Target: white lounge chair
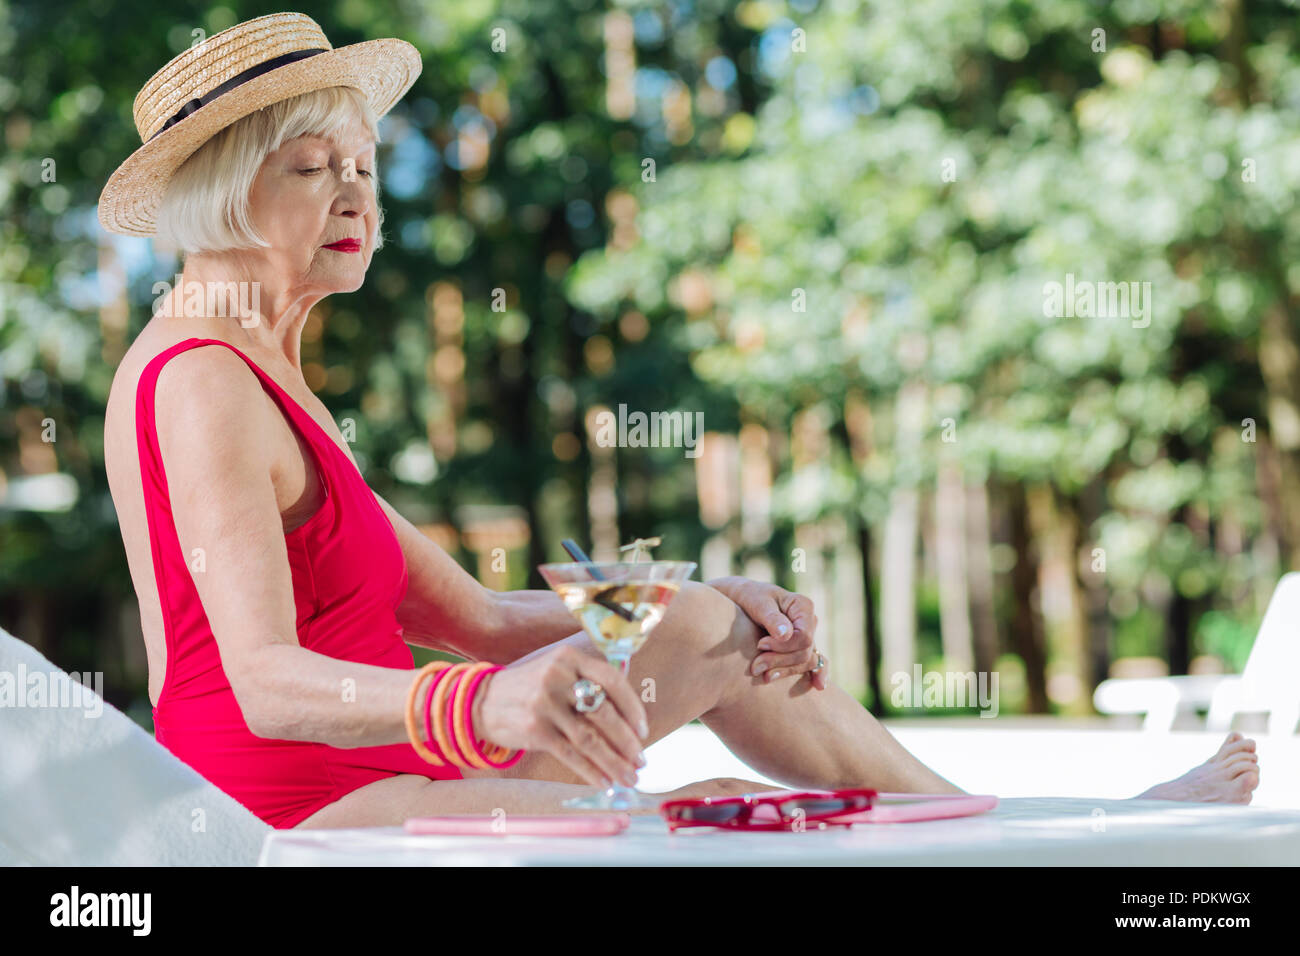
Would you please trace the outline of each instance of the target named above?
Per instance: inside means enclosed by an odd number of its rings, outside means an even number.
[[[0,628],[0,865],[75,866],[100,865],[255,865],[265,836],[272,828],[169,752],[135,722],[87,688],[76,691],[78,706],[54,706],[52,693],[36,697],[36,685],[67,687],[68,675],[30,646]]]
[[[1227,732],[1238,713],[1268,713],[1267,733],[1285,735],[1293,733],[1300,718],[1300,571],[1283,575],[1271,598],[1242,675],[1196,675],[1155,678],[1110,679],[1099,684],[1094,693],[1094,706],[1102,714],[1145,714],[1143,729],[1168,732],[1182,715],[1207,708],[1206,730]]]

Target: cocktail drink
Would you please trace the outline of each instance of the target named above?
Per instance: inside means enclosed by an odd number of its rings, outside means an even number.
[[[696,568],[695,562],[663,561],[636,562],[580,562],[540,565],[539,571],[603,654],[626,676],[631,656],[642,646],[663,617],[670,602]],[[589,809],[627,810],[637,808],[657,808],[659,800],[616,783],[603,793],[567,801],[565,807]]]

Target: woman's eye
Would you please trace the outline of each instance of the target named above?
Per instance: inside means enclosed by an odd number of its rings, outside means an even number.
[[[323,171],[325,167],[312,167],[298,170],[300,174],[307,175],[311,175]],[[359,169],[355,171],[360,175],[368,177],[373,177],[373,171],[369,170],[361,170]]]

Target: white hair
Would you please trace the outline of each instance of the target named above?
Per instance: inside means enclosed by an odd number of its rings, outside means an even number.
[[[374,140],[379,142],[377,117],[363,94],[353,87],[334,86],[316,90],[275,103],[242,118],[215,134],[181,165],[166,187],[156,219],[156,233],[186,254],[270,246],[252,222],[248,200],[257,174],[265,158],[288,141],[307,135],[338,141],[349,123],[359,117]],[[382,248],[383,209],[378,204],[378,173],[372,173],[378,219],[375,249]]]

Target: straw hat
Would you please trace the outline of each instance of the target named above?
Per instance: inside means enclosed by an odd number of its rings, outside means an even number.
[[[110,232],[138,236],[154,235],[157,209],[171,175],[211,136],[239,119],[273,103],[329,86],[354,86],[366,96],[377,116],[383,116],[411,88],[423,66],[417,48],[400,39],[376,39],[334,49],[315,20],[299,13],[277,13],[240,23],[181,53],[150,78],[134,100],[134,119],[143,144],[112,174],[101,195],[98,208],[99,222]]]

